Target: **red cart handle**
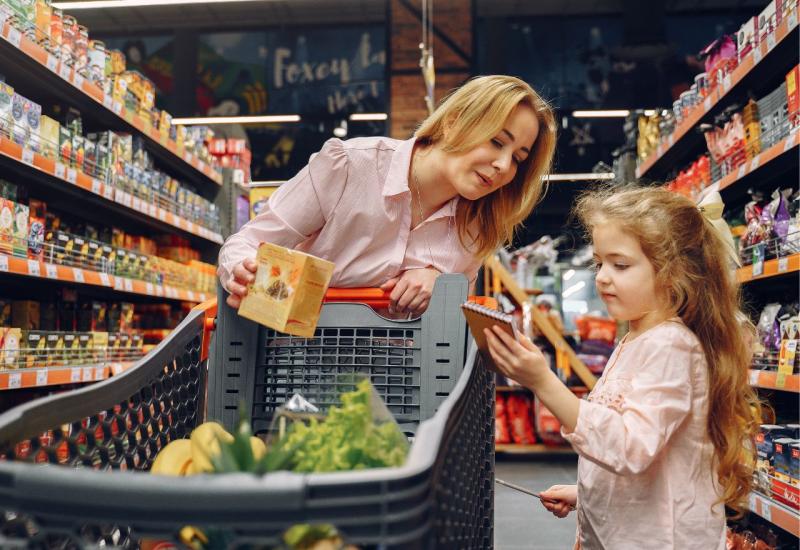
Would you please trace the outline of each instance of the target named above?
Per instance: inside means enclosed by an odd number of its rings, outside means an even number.
[[[375,308],[388,308],[390,303],[390,293],[384,291],[379,288],[329,288],[323,300],[324,303],[335,302],[347,302],[362,303]]]

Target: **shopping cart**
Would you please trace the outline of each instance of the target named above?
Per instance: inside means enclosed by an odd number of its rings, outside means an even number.
[[[178,541],[180,528],[189,525],[225,535],[229,548],[269,548],[279,545],[286,529],[298,523],[334,524],[349,542],[363,548],[491,548],[493,543],[493,436],[494,380],[471,345],[459,306],[466,299],[467,283],[463,276],[449,274],[438,279],[428,310],[418,321],[387,321],[362,303],[328,303],[323,308],[315,338],[305,339],[279,334],[240,318],[220,300],[196,307],[171,336],[128,371],[92,386],[29,402],[0,416],[0,499],[0,548],[151,548],[155,541]],[[219,420],[231,430],[243,412],[257,432],[266,429],[276,408],[295,392],[324,405],[332,404],[339,390],[353,384],[354,375],[368,375],[405,431],[414,436],[409,456],[403,467],[323,474],[272,473],[259,478],[248,474],[211,475],[179,478],[146,474],[158,450],[172,440],[185,437],[206,418]]]

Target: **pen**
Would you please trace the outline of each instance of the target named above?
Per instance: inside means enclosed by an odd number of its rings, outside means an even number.
[[[530,495],[543,501],[554,503],[561,502],[556,500],[543,497],[539,494],[517,485],[500,479],[495,477],[495,482],[499,484],[523,493]],[[576,507],[571,505],[569,509],[574,510]]]

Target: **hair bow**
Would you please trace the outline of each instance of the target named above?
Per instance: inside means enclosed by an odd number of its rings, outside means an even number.
[[[729,255],[735,264],[740,267],[741,263],[736,249],[730,228],[722,216],[724,209],[724,204],[720,194],[716,190],[705,195],[698,205],[698,209],[706,220],[710,223],[720,238],[725,244],[728,251]]]

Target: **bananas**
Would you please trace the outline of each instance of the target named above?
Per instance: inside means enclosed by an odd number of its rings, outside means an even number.
[[[192,463],[189,475],[204,473],[214,473],[214,468],[211,460],[220,453],[220,442],[230,444],[233,440],[233,436],[226,431],[218,422],[206,422],[193,430],[190,437],[191,445]]]
[[[181,476],[185,476],[193,463],[192,452],[192,448],[190,440],[185,439],[177,440],[171,442],[158,453],[151,467],[151,473],[158,475]]]

